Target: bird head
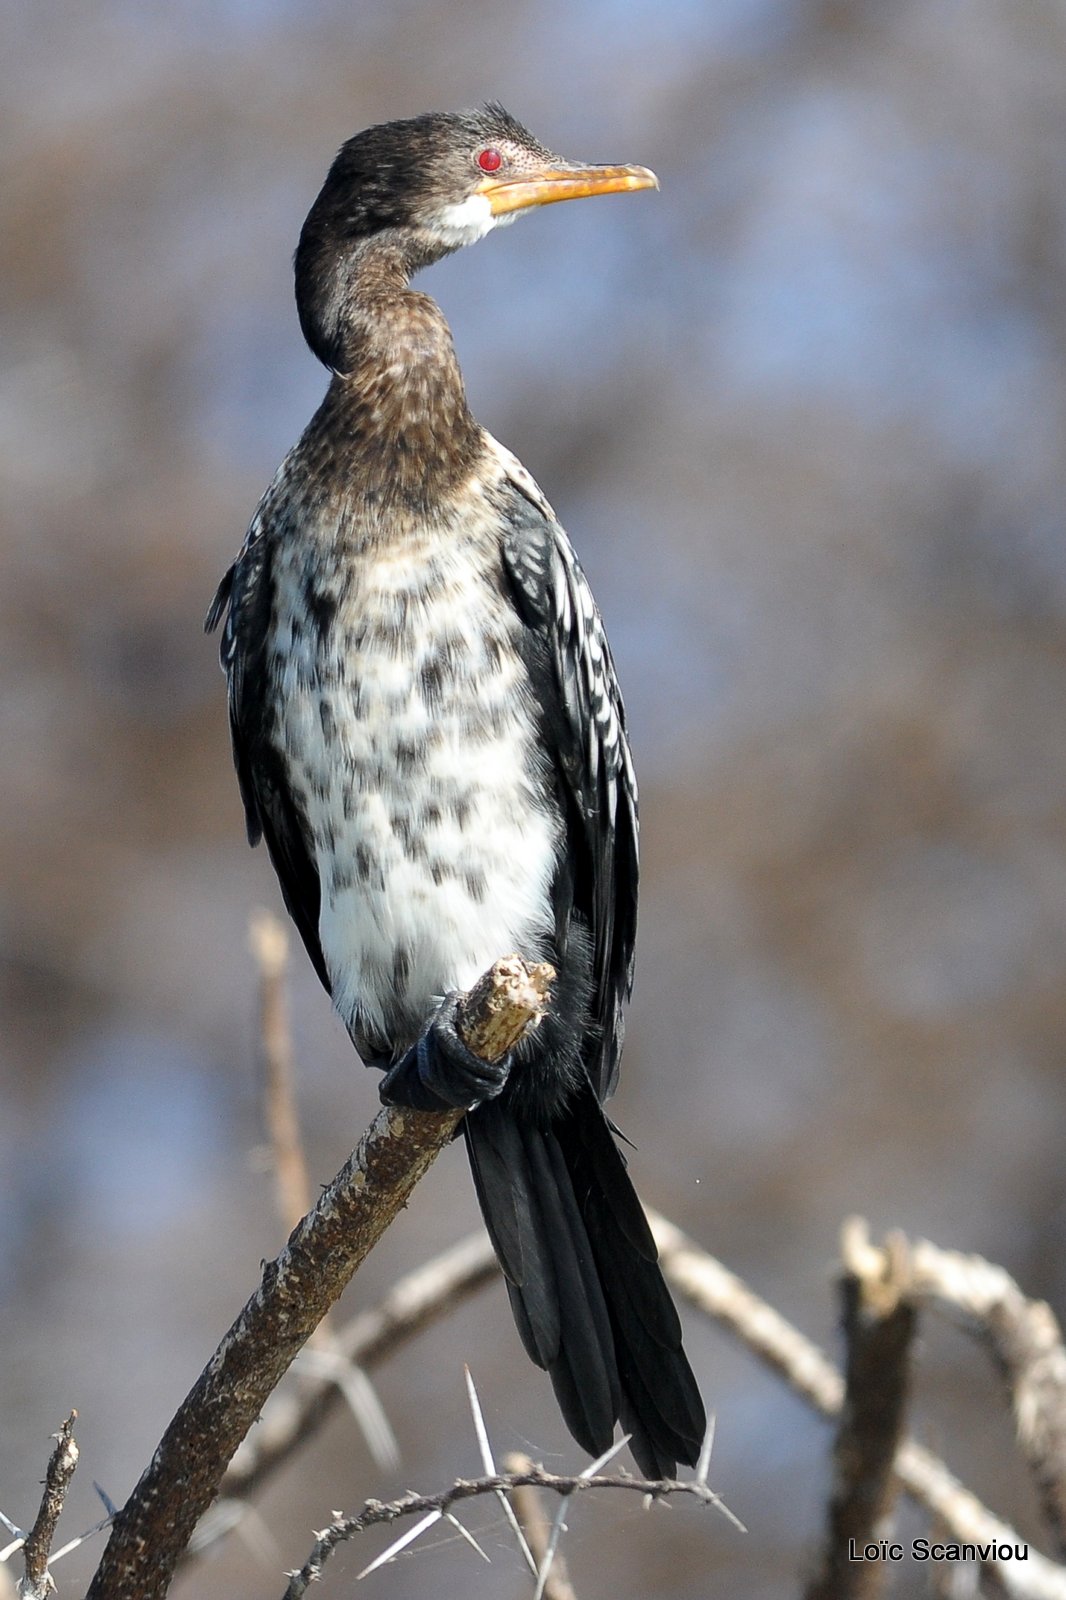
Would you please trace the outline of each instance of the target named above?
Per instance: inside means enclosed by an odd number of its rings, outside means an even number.
[[[327,323],[336,328],[353,282],[356,259],[376,247],[389,253],[406,276],[516,218],[522,211],[560,201],[659,186],[653,173],[644,167],[578,164],[557,158],[499,104],[490,104],[474,112],[434,113],[373,126],[356,135],[341,148],[303,227],[295,261],[297,302],[304,334],[315,353],[331,365]]]

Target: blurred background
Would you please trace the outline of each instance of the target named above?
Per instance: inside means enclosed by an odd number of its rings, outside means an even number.
[[[1064,1309],[1066,944],[1066,15],[1056,0],[527,0],[521,5],[472,0],[174,0],[10,0],[3,25],[0,186],[0,728],[0,1510],[30,1522],[52,1430],[75,1404],[83,1459],[63,1527],[72,1535],[98,1516],[91,1479],[123,1501],[170,1415],[282,1239],[261,1150],[249,910],[279,903],[266,855],[246,849],[215,651],[200,621],[267,482],[318,403],[326,378],[301,343],[291,296],[291,251],[337,145],[368,122],[497,97],[563,155],[654,166],[662,193],[548,210],[426,275],[452,322],[475,412],[539,477],[577,545],[606,617],[627,699],[642,788],[645,868],[638,978],[616,1119],[635,1138],[638,1187],[805,1330],[837,1351],[832,1277],[840,1223],[851,1212],[1001,1261],[1030,1293]],[[574,1510],[567,1547],[578,1594],[698,1600],[795,1594],[820,1540],[831,1434],[723,1335],[688,1319],[690,1350],[719,1425],[712,1481],[751,1532],[684,1508],[644,1517],[619,1502]],[[341,1417],[260,1500],[261,1522],[180,1580],[177,1595],[273,1596],[331,1511],[476,1469],[460,1364],[471,1361],[495,1446],[579,1466],[542,1377],[524,1361],[498,1284],[378,1374],[405,1458],[393,1479],[373,1466],[352,1421]],[[1040,1533],[993,1378],[961,1339],[927,1324],[919,1351],[913,1427],[1027,1536]],[[291,985],[302,1107],[314,1180],[330,1178],[377,1107],[376,1095],[298,950]],[[477,1224],[465,1160],[447,1152],[362,1274],[350,1305],[374,1303],[395,1277]],[[518,1559],[486,1503],[477,1515],[495,1565],[444,1539],[365,1581],[381,1597],[528,1595]],[[322,1594],[349,1594],[370,1540],[335,1557]],[[59,1568],[69,1594],[96,1562],[98,1547]],[[921,1569],[902,1568],[895,1593],[924,1594]]]

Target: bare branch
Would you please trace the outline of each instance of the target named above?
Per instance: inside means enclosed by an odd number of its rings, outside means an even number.
[[[499,1273],[488,1237],[479,1231],[400,1280],[378,1309],[360,1313],[336,1336],[335,1348],[353,1363],[371,1368]],[[246,1495],[314,1434],[342,1398],[333,1380],[307,1380],[299,1394],[281,1392],[272,1396],[259,1428],[244,1440],[225,1477],[222,1492],[231,1497]],[[488,1060],[501,1042],[506,1050],[515,1039],[507,1031],[499,1037],[498,996],[494,987],[486,993],[487,1016],[483,1033],[466,1034],[467,1042]],[[542,1008],[547,1002],[551,968],[542,966],[527,970],[534,996]],[[478,984],[465,1001],[464,1020],[477,1005]],[[513,980],[520,985],[523,976],[516,972]]]
[[[517,1043],[529,1025],[535,1026],[545,1012],[550,999],[550,985],[555,976],[554,970],[547,962],[529,966],[517,955],[496,962],[458,1003],[457,1026],[465,1042],[474,1053],[490,1062],[499,1060]]]
[[[664,1274],[679,1296],[731,1331],[825,1416],[836,1416],[844,1401],[844,1379],[824,1354],[736,1276],[664,1218],[649,1210],[648,1215],[660,1252]],[[1026,1545],[1013,1528],[988,1510],[932,1453],[908,1438],[900,1445],[894,1468],[905,1491],[939,1518],[955,1541],[987,1545]],[[995,1575],[1004,1592],[1021,1600],[1066,1600],[1066,1570],[1030,1548],[1025,1563],[994,1562]]]
[[[166,1431],[149,1466],[118,1518],[89,1592],[90,1600],[123,1600],[132,1593],[145,1600],[163,1596],[198,1519],[218,1493],[226,1464],[298,1351],[407,1200],[416,1183],[450,1139],[462,1112],[418,1113],[387,1108],[373,1122],[348,1162],[294,1231],[282,1253],[264,1268],[261,1285],[237,1318]],[[544,1012],[544,978],[514,957],[495,965],[490,983],[492,1003],[468,1012],[463,1039],[478,1054],[481,1041],[507,1037],[498,1012],[502,1008],[512,1041]]]
[[[510,1498],[539,1572],[543,1573],[547,1563],[550,1569],[542,1581],[541,1600],[578,1600],[568,1577],[564,1558],[549,1548],[554,1525],[544,1511],[539,1490],[531,1484],[523,1483],[513,1488]],[[530,1457],[520,1453],[513,1453],[504,1458],[504,1469],[510,1477],[530,1472],[536,1466]]]
[[[488,1236],[478,1232],[399,1280],[379,1307],[359,1313],[337,1334],[337,1351],[362,1367],[373,1368],[499,1273]],[[284,1390],[271,1396],[259,1426],[243,1441],[223,1481],[222,1492],[228,1496],[245,1496],[314,1435],[342,1398],[333,1379],[308,1378],[298,1394]]]
[[[45,1600],[56,1587],[49,1571],[51,1550],[57,1525],[78,1460],[79,1452],[72,1433],[78,1412],[72,1411],[55,1436],[56,1443],[48,1463],[44,1491],[36,1520],[23,1545],[24,1575],[18,1586],[20,1600]]]
[[[734,1334],[823,1415],[835,1418],[843,1402],[844,1381],[826,1355],[735,1275],[666,1220],[649,1211],[666,1276],[680,1297]],[[341,1335],[341,1344],[359,1361],[372,1368],[455,1304],[497,1276],[498,1269],[487,1239],[478,1232],[401,1280],[377,1309],[357,1314]],[[989,1511],[934,1454],[909,1439],[902,1444],[894,1468],[906,1493],[937,1516],[950,1537],[966,1543],[1020,1543],[1016,1530]],[[324,1386],[317,1396],[275,1396],[261,1428],[245,1442],[226,1480],[226,1493],[248,1493],[312,1431],[337,1402],[332,1386]],[[1059,1568],[1031,1549],[1025,1569],[1016,1567],[1011,1578],[1003,1565],[997,1571],[1009,1594],[1066,1600],[1066,1579]],[[912,1266],[915,1292],[920,1294],[926,1271],[921,1252],[934,1246],[915,1245]]]
[[[912,1296],[948,1312],[989,1343],[1010,1389],[1020,1445],[1041,1493],[1044,1511],[1061,1550],[1066,1550],[1066,1354],[1059,1325],[1048,1304],[1028,1299],[1007,1271],[980,1258],[945,1250],[927,1241],[917,1241],[911,1249]]]
[[[907,1247],[901,1235],[891,1236],[884,1251],[871,1247],[866,1226],[858,1219],[850,1219],[843,1228],[841,1292],[846,1353],[845,1395],[834,1447],[834,1483],[830,1500],[826,1542],[820,1571],[806,1588],[807,1600],[868,1600],[882,1590],[887,1569],[885,1562],[853,1560],[851,1550],[863,1547],[882,1531],[898,1489],[893,1466],[902,1433],[915,1312],[907,1297],[910,1281]]]
[[[339,1544],[378,1524],[394,1522],[402,1517],[414,1516],[435,1522],[455,1504],[478,1496],[508,1494],[525,1485],[568,1496],[590,1490],[614,1489],[634,1492],[653,1501],[687,1495],[707,1505],[718,1506],[718,1497],[697,1481],[651,1480],[622,1475],[562,1476],[536,1466],[522,1472],[489,1475],[475,1479],[459,1479],[440,1494],[429,1496],[410,1494],[388,1503],[372,1500],[366,1502],[363,1511],[354,1517],[337,1519],[317,1537],[306,1565],[291,1576],[283,1600],[300,1600],[311,1583],[320,1579],[324,1565]]]

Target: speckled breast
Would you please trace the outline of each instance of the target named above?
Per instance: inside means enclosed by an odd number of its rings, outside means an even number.
[[[549,810],[535,718],[518,644],[521,622],[501,591],[498,548],[487,515],[485,524],[411,532],[358,543],[334,539],[309,555],[307,545],[276,564],[272,649],[267,657],[278,709],[274,736],[283,750],[294,795],[306,815],[321,886],[320,938],[337,1008],[353,1032],[389,1049],[411,1042],[441,994],[468,986],[496,957],[512,952],[543,955],[553,927],[551,885],[560,844],[559,825]]]

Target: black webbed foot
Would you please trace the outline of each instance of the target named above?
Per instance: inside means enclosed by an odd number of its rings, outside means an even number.
[[[511,1063],[511,1052],[492,1064],[471,1052],[459,1035],[456,1025],[456,1011],[459,995],[454,993],[445,997],[416,1042],[385,1075],[380,1086],[380,1097],[383,1103],[423,1110],[439,1111],[461,1107],[468,1109],[500,1094],[507,1081]]]

